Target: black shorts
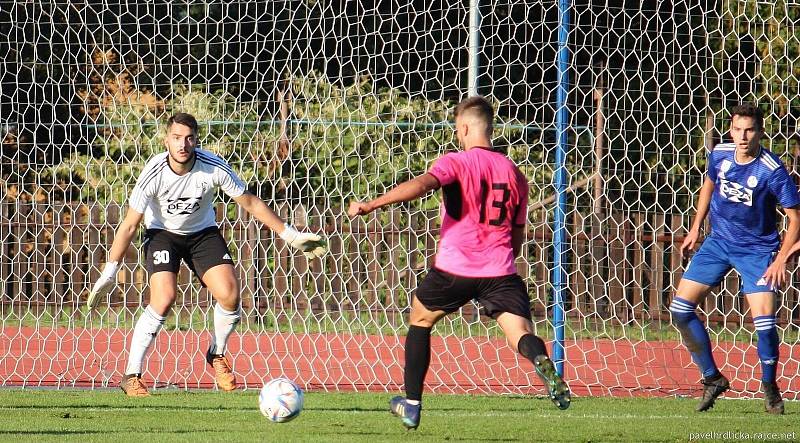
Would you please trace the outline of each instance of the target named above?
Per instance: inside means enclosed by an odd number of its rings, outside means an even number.
[[[416,296],[425,307],[433,312],[439,310],[450,313],[455,311],[474,298],[481,304],[484,314],[493,318],[504,312],[508,312],[532,320],[530,299],[526,285],[520,276],[516,274],[498,277],[474,278],[453,275],[432,267],[417,289]]]
[[[229,250],[217,227],[210,227],[195,233],[187,235],[176,234],[162,229],[148,229],[145,233],[145,238],[143,246],[146,258],[146,269],[151,274],[163,271],[178,273],[181,259],[185,261],[187,265],[202,281],[202,277],[208,269],[221,264],[233,264]]]

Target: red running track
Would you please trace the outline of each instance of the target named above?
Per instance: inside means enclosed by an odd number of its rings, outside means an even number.
[[[337,334],[243,333],[232,336],[229,350],[239,382],[248,388],[260,387],[264,380],[285,375],[310,390],[348,390],[397,391],[401,390],[403,351],[401,339],[393,336],[345,335]],[[130,330],[5,327],[0,335],[0,386],[63,386],[94,387],[115,386],[124,371]],[[597,339],[566,341],[566,377],[574,394],[587,396],[633,396],[700,395],[699,375],[681,343]],[[426,390],[443,393],[498,393],[543,394],[541,384],[527,361],[520,362],[503,340],[478,337],[464,339],[433,337],[431,366],[426,382]],[[162,331],[149,355],[144,376],[146,382],[157,387],[213,388],[213,378],[203,358],[210,338],[209,334],[190,331]],[[759,369],[755,345],[723,343],[715,347],[715,359],[732,382],[732,388],[725,397],[754,397],[759,391]],[[800,345],[782,345],[778,383],[790,399],[800,398]]]

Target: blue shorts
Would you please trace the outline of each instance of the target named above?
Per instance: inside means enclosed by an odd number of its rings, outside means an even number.
[[[732,267],[739,273],[743,294],[748,294],[762,292],[775,292],[772,288],[768,286],[762,277],[773,260],[775,252],[764,252],[754,251],[750,248],[707,237],[699,249],[692,258],[683,278],[710,286],[715,286],[720,283]]]

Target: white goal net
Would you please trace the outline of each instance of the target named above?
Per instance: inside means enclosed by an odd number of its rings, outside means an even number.
[[[528,233],[518,269],[529,286],[536,332],[553,340],[553,221],[558,201],[553,183],[557,145],[556,98],[560,78],[567,80],[565,240],[562,289],[565,316],[564,369],[572,390],[581,395],[697,395],[699,376],[670,321],[667,306],[685,265],[677,249],[694,214],[694,196],[702,181],[708,149],[726,135],[728,106],[744,101],[758,102],[767,111],[765,144],[796,171],[800,146],[796,128],[800,113],[800,10],[784,2],[720,1],[629,2],[580,0],[571,3],[566,41],[559,43],[559,1],[479,1],[472,12],[468,2],[316,1],[131,1],[125,2],[2,2],[0,17],[0,386],[114,386],[123,372],[132,326],[149,298],[139,238],[127,253],[117,289],[95,313],[83,310],[88,291],[99,274],[135,179],[148,158],[161,150],[165,119],[177,110],[194,114],[200,122],[201,145],[227,159],[252,190],[296,226],[326,235],[331,250],[324,259],[307,262],[222,195],[216,214],[235,258],[242,285],[244,316],[230,344],[234,369],[247,388],[282,374],[313,390],[399,390],[402,386],[403,345],[410,297],[432,262],[438,230],[439,194],[352,221],[343,214],[350,199],[373,197],[427,169],[438,155],[456,148],[450,124],[452,107],[473,87],[497,106],[496,140],[531,180]],[[542,393],[531,366],[508,349],[498,328],[471,303],[435,327],[428,388],[436,392]],[[182,268],[177,301],[147,361],[144,377],[160,387],[198,388],[214,386],[203,357],[213,313],[210,296]],[[702,306],[722,371],[732,379],[732,397],[757,394],[760,373],[751,318],[734,273]],[[779,296],[778,322],[782,345],[778,382],[792,399],[799,393],[798,288],[793,264],[791,283]],[[570,56],[566,77],[559,77],[557,52],[563,42]]]

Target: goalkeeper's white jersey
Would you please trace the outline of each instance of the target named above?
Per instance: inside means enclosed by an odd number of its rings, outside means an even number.
[[[167,152],[156,155],[145,166],[129,198],[129,204],[132,209],[143,214],[146,229],[162,229],[178,234],[191,234],[216,225],[214,209],[213,207],[216,188],[221,188],[231,199],[240,196],[247,190],[244,182],[237,176],[228,163],[209,151],[196,148],[194,165],[190,171],[183,175],[177,175],[169,165]]]

